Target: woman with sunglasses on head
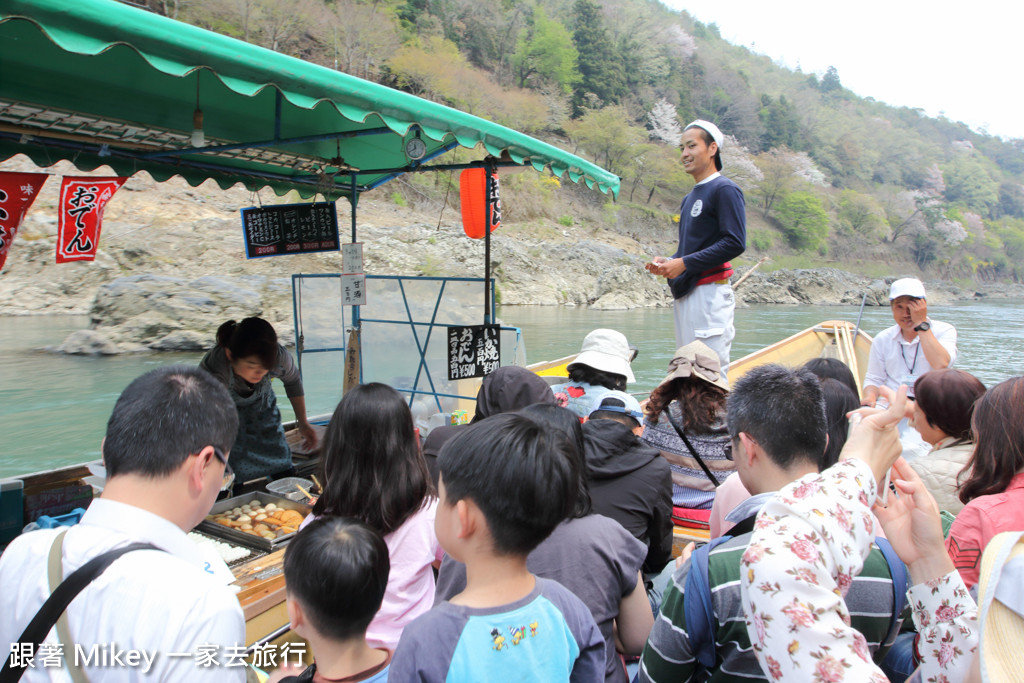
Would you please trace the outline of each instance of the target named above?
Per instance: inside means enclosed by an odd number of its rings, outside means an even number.
[[[306,415],[304,392],[299,371],[288,351],[279,342],[276,332],[269,322],[257,317],[250,317],[238,322],[230,319],[217,329],[216,344],[201,360],[200,367],[217,377],[228,389],[234,401],[239,417],[238,435],[229,460],[239,482],[265,477],[278,478],[292,474],[294,469],[271,380],[278,377],[284,384],[287,395],[294,411],[300,433],[309,447],[316,447],[317,436]]]

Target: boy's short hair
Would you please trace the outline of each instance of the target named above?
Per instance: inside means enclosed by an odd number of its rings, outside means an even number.
[[[380,609],[387,585],[390,568],[388,549],[381,535],[355,519],[337,517],[321,517],[300,530],[287,547],[284,560],[284,571],[288,596],[299,602],[311,625],[324,637],[341,640],[364,636],[369,624]]]
[[[569,517],[574,508],[579,480],[583,475],[571,451],[574,447],[565,435],[545,430],[533,420],[518,414],[500,414],[470,425],[445,444],[439,455],[439,467],[445,492],[443,504],[451,506],[463,499],[470,499],[482,510],[492,537],[496,554],[526,556],[548,536],[560,522]]]

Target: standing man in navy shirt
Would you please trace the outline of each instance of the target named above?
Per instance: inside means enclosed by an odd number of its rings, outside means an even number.
[[[667,278],[674,297],[675,333],[677,348],[699,339],[718,353],[723,369],[728,365],[731,345],[735,332],[733,321],[735,302],[729,279],[734,272],[729,261],[744,252],[746,244],[745,205],[742,190],[731,180],[721,175],[722,164],[720,151],[724,136],[715,124],[698,118],[684,129],[681,139],[681,161],[686,172],[694,178],[696,185],[684,199],[680,210],[679,246],[672,258],[655,257],[645,267],[650,272]]]

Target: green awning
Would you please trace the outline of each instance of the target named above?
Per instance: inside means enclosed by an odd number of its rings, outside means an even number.
[[[354,178],[357,193],[371,189],[403,172],[430,165],[431,161],[457,146],[478,151],[456,156],[456,163],[479,158],[484,150],[504,164],[530,165],[617,196],[620,179],[608,171],[553,146],[501,125],[374,83],[109,0],[0,0],[0,161],[22,152],[42,167],[67,158],[84,171],[107,165],[123,176],[144,170],[160,181],[179,174],[194,186],[210,178],[225,188],[240,182],[252,190],[270,186],[280,195],[292,189],[307,197],[317,192],[333,197],[348,195]],[[190,141],[198,101],[206,146],[197,150]],[[407,142],[416,136],[426,145],[422,160],[407,156]]]

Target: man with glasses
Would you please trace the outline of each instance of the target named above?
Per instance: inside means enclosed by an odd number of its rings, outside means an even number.
[[[730,533],[732,537],[716,546],[706,557],[702,595],[688,595],[690,571],[698,571],[693,560],[684,560],[664,594],[662,604],[641,659],[639,681],[736,680],[767,680],[752,651],[745,623],[739,583],[740,562],[752,534],[754,521],[762,506],[783,486],[823,467],[827,434],[823,394],[817,377],[805,370],[791,370],[778,365],[767,365],[752,369],[734,384],[727,403],[731,453],[740,479],[752,496],[738,505],[726,518],[737,523]],[[856,627],[865,636],[867,647],[873,655],[883,642],[896,637],[893,583],[887,563],[880,550],[873,548],[860,575],[854,579],[846,597]],[[710,608],[703,631],[688,619],[686,602],[705,599]],[[788,619],[781,613],[772,628],[787,628]]]
[[[108,477],[101,498],[94,499],[79,524],[69,529],[32,531],[14,540],[0,559],[0,641],[25,649],[18,639],[59,582],[97,556],[132,543],[149,543],[156,548],[134,550],[120,556],[81,590],[66,609],[67,629],[62,633],[61,625],[50,630],[21,681],[71,680],[70,668],[79,667],[88,680],[244,681],[246,668],[240,665],[245,642],[244,616],[237,599],[227,585],[232,577],[224,564],[202,554],[186,534],[206,516],[221,490],[229,489],[234,477],[226,462],[237,432],[237,413],[228,391],[212,376],[196,367],[170,366],[151,371],[134,380],[118,398],[108,423],[102,450]],[[55,578],[48,577],[48,555],[58,560]],[[45,665],[44,650],[48,653],[61,652]],[[208,652],[218,664],[209,666]]]

